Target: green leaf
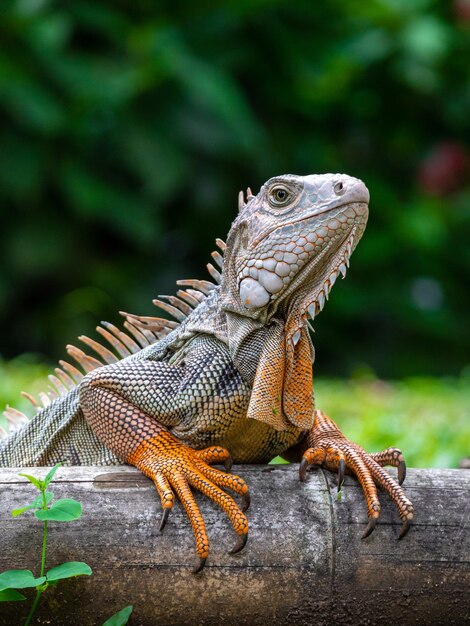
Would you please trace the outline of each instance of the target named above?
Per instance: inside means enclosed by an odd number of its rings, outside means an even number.
[[[20,516],[21,515],[27,511],[31,510],[33,508],[37,508],[30,505],[28,505],[21,508],[16,509],[12,510],[11,515],[14,517]]]
[[[29,475],[27,474],[21,473],[18,475],[24,477],[41,491],[45,488],[44,485],[43,481],[34,477],[34,476]]]
[[[279,456],[277,456],[268,463],[273,464],[289,464],[289,461],[286,460]]]
[[[54,475],[57,470],[62,464],[63,463],[57,463],[48,473],[44,479],[44,484],[45,488],[47,488],[51,481]]]
[[[129,605],[119,611],[113,615],[107,620],[104,622],[102,626],[125,626],[127,623],[130,616],[133,610],[133,606]]]
[[[31,505],[29,505],[18,509],[14,509],[11,513],[13,517],[16,517],[21,515],[27,511],[33,509],[31,508],[36,508]]]
[[[12,510],[11,514],[14,518],[32,509],[42,508],[43,504],[43,495],[41,494],[32,502],[28,505],[25,505],[24,507]],[[46,500],[46,505],[52,500],[54,496],[54,492],[47,492],[46,490],[45,494]]]
[[[87,575],[92,575],[92,570],[86,563],[82,562],[73,562],[66,562],[51,569],[46,573],[46,577],[48,582],[64,579],[76,576]]]
[[[5,571],[0,574],[0,591],[11,588],[21,589],[25,588],[36,587],[46,581],[46,577],[35,578],[30,570],[13,569]]]
[[[82,505],[74,499],[59,499],[53,503],[49,510],[39,510],[35,512],[35,516],[42,521],[72,521],[79,518],[82,512]]]
[[[0,602],[11,601],[19,601],[24,600],[27,598],[25,596],[21,594],[17,591],[13,589],[6,589],[0,591]]]

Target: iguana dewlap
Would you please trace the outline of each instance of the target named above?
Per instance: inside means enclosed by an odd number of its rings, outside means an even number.
[[[400,486],[406,474],[402,454],[396,447],[371,455],[345,438],[331,419],[314,408],[312,385],[313,346],[307,328],[323,308],[337,277],[345,275],[351,254],[365,230],[368,214],[369,192],[361,180],[341,174],[302,176],[285,175],[268,180],[256,196],[239,194],[239,213],[225,243],[217,240],[224,257],[218,252],[212,254],[222,273],[209,263],[209,271],[217,284],[197,280],[178,281],[185,289],[154,302],[173,316],[177,322],[125,314],[125,332],[105,323],[97,329],[107,342],[108,347],[86,337],[79,338],[95,352],[95,358],[70,345],[67,350],[79,367],[63,362],[50,379],[54,387],[41,397],[42,403],[35,416],[0,443],[0,466],[50,465],[60,461],[69,464],[108,464],[123,461],[134,465],[153,480],[164,508],[163,527],[176,494],[186,509],[194,530],[200,571],[204,564],[209,546],[203,519],[190,489],[195,488],[217,502],[228,515],[239,538],[234,552],[244,547],[249,529],[245,511],[249,503],[247,484],[242,478],[214,469],[210,463],[253,462],[267,462],[277,455],[300,461],[300,478],[304,479],[307,465],[316,464],[337,472],[340,486],[345,470],[355,474],[364,490],[369,520],[364,536],[372,532],[380,511],[376,485],[386,491],[397,506],[403,524],[400,536],[406,534],[413,517],[413,508]],[[17,410],[7,409],[7,417],[13,424],[26,419]],[[383,468],[384,464],[398,466],[398,484]],[[226,489],[243,496],[239,507]]]

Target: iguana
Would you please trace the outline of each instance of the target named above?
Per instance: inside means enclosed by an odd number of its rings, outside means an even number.
[[[87,337],[79,337],[99,358],[91,356],[71,345],[67,350],[81,369],[63,361],[50,378],[53,387],[41,395],[42,405],[30,421],[15,409],[6,409],[9,422],[27,421],[0,443],[0,466],[50,465],[60,461],[68,465],[130,463],[153,480],[163,508],[162,530],[177,494],[186,510],[194,532],[198,559],[195,572],[202,570],[210,549],[204,522],[191,490],[195,488],[219,504],[228,516],[238,537],[232,554],[244,548],[248,534],[249,489],[244,479],[229,473],[232,461],[239,463],[265,463],[279,455],[300,462],[300,478],[304,481],[308,465],[322,466],[337,473],[340,486],[346,471],[356,475],[364,491],[369,521],[363,536],[371,534],[381,511],[376,486],[386,491],[397,507],[402,523],[400,538],[409,530],[414,509],[401,488],[406,469],[401,451],[395,447],[371,455],[347,439],[331,419],[313,406],[312,373],[314,351],[308,327],[320,312],[338,276],[346,274],[350,256],[364,232],[368,215],[369,192],[362,181],[340,173],[308,176],[283,175],[268,180],[256,195],[239,193],[239,212],[228,234],[227,243],[217,240],[220,251],[212,254],[222,273],[212,264],[207,265],[215,282],[196,280],[177,281],[181,287],[176,296],[162,296],[153,302],[173,316],[177,321],[124,314],[126,332],[106,323],[97,328],[110,347]],[[386,464],[398,467],[398,484],[383,468]],[[242,497],[240,505],[226,492],[227,488]],[[224,463],[226,473],[211,466]]]

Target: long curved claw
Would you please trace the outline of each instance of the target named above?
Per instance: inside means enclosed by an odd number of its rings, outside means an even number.
[[[224,467],[226,472],[228,473],[231,471],[233,464],[233,460],[231,456],[229,456],[225,459],[224,463]]]
[[[342,486],[344,482],[345,468],[345,462],[344,458],[341,458],[339,462],[338,469],[338,484],[337,488],[338,494],[341,490]]]
[[[397,471],[398,479],[398,484],[401,486],[405,480],[406,476],[406,464],[404,460],[401,460],[398,466],[398,473]]]
[[[242,512],[246,512],[248,509],[250,505],[251,501],[251,497],[249,491],[247,491],[243,494],[242,498],[241,507],[240,507]]]
[[[305,482],[306,478],[307,469],[309,465],[308,461],[304,456],[301,461],[299,467],[299,477],[300,481]]]
[[[392,447],[386,449],[381,452],[375,453],[369,455],[376,463],[382,467],[388,465],[395,467],[397,467],[398,484],[401,486],[406,478],[406,465],[401,449]]]
[[[240,534],[236,544],[229,552],[230,555],[233,555],[241,551],[245,546],[247,541],[248,535],[248,533],[242,535],[241,536]]]
[[[409,520],[405,520],[402,525],[398,539],[400,540],[401,539],[405,537],[409,530],[411,526],[411,521]]]
[[[198,560],[198,564],[196,566],[192,571],[193,574],[197,574],[202,571],[205,565],[207,557],[201,558],[201,556]]]
[[[166,525],[169,515],[171,509],[170,508],[166,508],[162,510],[164,511],[163,512],[159,527],[159,532],[163,532],[164,529]]]
[[[302,482],[305,481],[307,469],[309,465],[323,466],[324,463],[327,457],[327,454],[325,449],[321,447],[314,447],[306,450],[303,455],[299,468],[299,477]]]
[[[368,537],[374,530],[376,526],[377,521],[378,517],[373,517],[369,519],[369,522],[362,536],[362,540]]]

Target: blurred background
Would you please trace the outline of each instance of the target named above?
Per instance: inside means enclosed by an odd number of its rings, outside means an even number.
[[[364,179],[372,194],[368,230],[354,255],[346,281],[335,286],[333,296],[315,325],[317,405],[330,412],[349,436],[370,449],[400,444],[413,465],[455,466],[470,453],[470,336],[469,329],[470,221],[469,141],[470,127],[470,0],[329,0],[325,2],[274,0],[175,1],[5,0],[0,21],[0,189],[2,240],[0,248],[0,403],[25,408],[19,389],[40,390],[53,361],[64,356],[64,345],[83,333],[94,335],[93,328],[102,318],[117,324],[119,310],[156,315],[151,299],[160,293],[173,293],[176,278],[203,277],[215,237],[224,238],[236,213],[237,191],[250,185],[255,191],[269,177],[282,173],[344,172]]]

